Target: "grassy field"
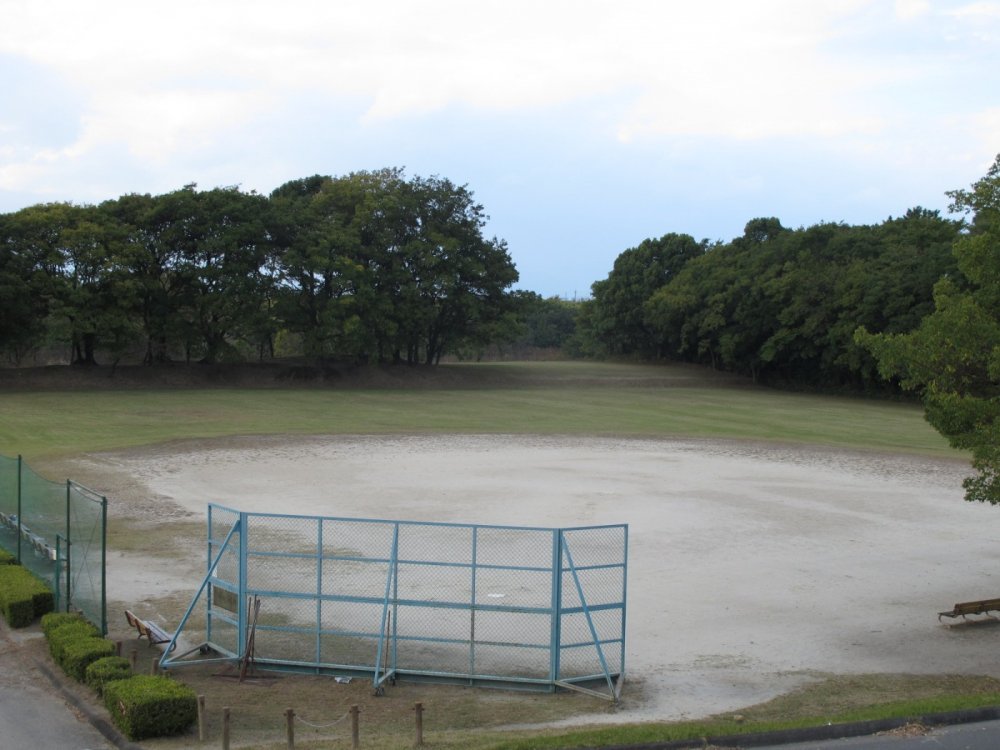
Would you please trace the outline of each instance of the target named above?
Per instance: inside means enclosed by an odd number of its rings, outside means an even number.
[[[894,452],[961,459],[925,421],[919,405],[852,398],[796,394],[755,387],[744,381],[691,367],[580,363],[456,364],[405,376],[392,372],[358,376],[339,382],[277,387],[267,383],[209,386],[199,382],[120,389],[72,381],[65,387],[0,386],[0,454],[55,460],[81,453],[182,439],[261,434],[535,434],[715,438],[793,443],[866,451]],[[815,684],[768,703],[704,721],[556,730],[511,729],[509,725],[540,722],[612,709],[572,693],[541,700],[488,691],[442,687],[429,694],[402,684],[377,702],[361,681],[349,686],[355,694],[343,698],[362,704],[366,748],[407,747],[412,740],[413,698],[427,702],[427,744],[443,748],[565,748],[661,741],[894,716],[917,716],[926,712],[1000,703],[1000,683],[987,678],[881,675],[817,679]],[[284,747],[281,718],[272,689],[241,686],[190,675],[198,690],[213,691],[216,704],[241,707],[244,747]],[[293,704],[304,717],[330,718],[330,686],[327,680],[282,678],[281,707]],[[342,727],[313,731],[300,728],[299,746],[317,749],[350,747]],[[188,738],[150,741],[150,749],[173,750],[187,746]]]
[[[0,391],[0,455],[47,458],[189,438],[263,434],[370,434],[471,433],[723,438],[789,442],[845,448],[959,457],[925,421],[918,405],[851,398],[796,394],[755,387],[688,367],[625,365],[564,362],[442,366],[430,379],[349,383],[347,387],[269,388],[221,388],[22,390]]]

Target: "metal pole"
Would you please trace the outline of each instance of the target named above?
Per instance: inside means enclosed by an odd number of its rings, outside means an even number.
[[[69,479],[66,482],[66,538],[67,542],[66,557],[66,611],[68,612],[72,601],[71,578],[72,565],[71,564],[71,548],[72,544],[71,527],[71,483]]]
[[[16,548],[16,557],[18,564],[22,564],[21,551],[21,528],[23,524],[22,493],[22,483],[23,457],[19,454],[17,458],[17,520],[18,518],[16,533],[17,537]]]
[[[560,529],[553,530],[552,573],[550,643],[550,675],[549,679],[554,691],[554,683],[560,679],[561,635],[562,567],[562,533]]]
[[[238,585],[238,618],[237,651],[240,655],[245,653],[247,642],[247,634],[248,622],[244,602],[249,602],[247,591],[247,569],[248,533],[247,512],[240,512],[239,556]]]
[[[56,534],[56,553],[55,568],[53,578],[54,612],[60,612],[61,600],[61,580],[62,558],[62,538],[60,534]]]
[[[108,502],[106,497],[102,496],[101,501],[101,603],[101,623],[102,633],[105,637],[108,632],[107,607],[106,553],[107,541],[107,508]]]
[[[470,684],[471,682],[471,676],[475,674],[476,640],[476,618],[477,596],[477,572],[478,550],[478,526],[472,527],[472,539],[470,597],[471,606],[470,609],[470,639],[469,666]]]

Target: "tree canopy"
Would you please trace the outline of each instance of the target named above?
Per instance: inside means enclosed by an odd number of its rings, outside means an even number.
[[[882,375],[898,379],[902,387],[922,393],[928,421],[956,448],[971,450],[976,474],[964,482],[967,500],[1000,504],[1000,154],[986,174],[968,189],[950,191],[951,210],[971,218],[952,247],[959,274],[946,276],[936,283],[933,294],[934,308],[913,331],[905,333],[875,333],[864,328],[858,331],[857,341],[875,355]]]
[[[933,286],[942,275],[960,276],[950,245],[958,237],[960,223],[919,207],[898,218],[889,218],[880,225],[865,226],[825,223],[798,229],[785,228],[774,216],[749,220],[742,235],[727,243],[696,242],[687,235],[670,234],[621,252],[608,278],[593,284],[593,297],[579,313],[581,350],[595,355],[680,359],[748,375],[760,382],[797,387],[878,390],[884,387],[871,354],[853,340],[854,330],[863,325],[876,332],[899,333],[914,329],[933,308]]]
[[[200,191],[193,184],[163,195],[125,195],[96,206],[45,204],[0,216],[0,288],[4,301],[0,323],[0,350],[16,363],[32,350],[58,344],[69,345],[73,362],[94,364],[97,352],[116,358],[138,350],[147,364],[180,358],[208,362],[287,354],[370,362],[436,363],[444,354],[487,343],[514,303],[509,289],[519,278],[504,241],[482,236],[487,217],[469,189],[439,177],[407,177],[397,168],[332,177],[318,175],[289,182],[265,196],[231,187]]]

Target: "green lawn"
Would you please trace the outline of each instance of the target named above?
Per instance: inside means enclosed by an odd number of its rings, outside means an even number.
[[[958,456],[924,420],[920,406],[882,401],[797,394],[736,384],[713,373],[685,367],[569,363],[455,365],[441,370],[437,380],[386,387],[130,390],[0,391],[0,454],[42,458],[155,443],[173,439],[271,433],[308,434],[485,433],[727,438],[790,442],[859,449],[923,454],[941,457]]]
[[[594,363],[507,363],[451,366],[409,377],[396,372],[341,382],[328,387],[148,389],[0,390],[0,454],[34,460],[190,438],[259,434],[373,434],[472,433],[724,438],[782,442],[960,458],[926,422],[918,405],[864,399],[796,394],[755,387],[739,380],[695,368]],[[497,705],[480,706],[487,693],[461,691],[455,701],[473,701],[469,728],[454,718],[463,715],[451,702],[431,715],[434,746],[472,748],[554,748],[654,742],[893,716],[916,717],[928,712],[996,704],[1000,690],[988,677],[880,676],[831,678],[757,707],[744,709],[738,722],[729,716],[682,723],[505,732],[501,738],[476,726],[484,710],[496,713]],[[410,740],[411,711],[368,742],[375,748],[399,747]],[[185,746],[185,741],[160,740],[164,749]],[[525,712],[524,703],[511,701],[512,711]],[[435,732],[434,715],[443,717]],[[561,701],[554,710],[567,710]]]

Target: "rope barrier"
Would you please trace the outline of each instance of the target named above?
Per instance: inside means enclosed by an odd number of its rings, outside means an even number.
[[[307,721],[297,714],[295,715],[295,719],[310,727],[317,729],[325,729],[336,725],[344,721],[351,713],[347,712],[340,718],[332,722],[325,724],[317,724]]]

